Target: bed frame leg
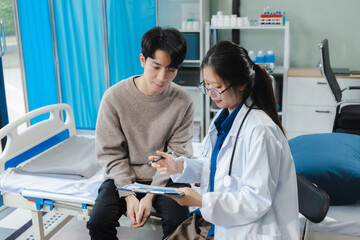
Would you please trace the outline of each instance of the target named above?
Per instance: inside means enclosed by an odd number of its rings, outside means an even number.
[[[49,228],[45,231],[44,229],[42,213],[41,211],[36,211],[32,210],[32,219],[34,238],[36,240],[48,240],[53,236],[67,223],[74,217],[72,216],[68,216],[64,215],[62,219],[56,224]]]
[[[32,215],[32,220],[34,236],[34,239],[39,240],[45,240],[44,230],[43,223],[42,212],[40,211],[33,211],[33,210],[31,211]]]
[[[309,220],[307,218],[304,225],[303,235],[302,236],[302,240],[306,240],[307,238],[309,224]]]

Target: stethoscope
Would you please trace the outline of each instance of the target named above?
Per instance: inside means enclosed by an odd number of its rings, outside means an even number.
[[[240,133],[243,125],[248,115],[253,108],[254,104],[253,103],[247,111],[241,123],[237,133],[235,141],[235,145],[233,149],[231,157],[229,170],[227,175],[223,178],[223,184],[225,187],[229,187],[232,185],[233,179],[231,176],[232,169],[232,165],[235,152],[238,139]]]

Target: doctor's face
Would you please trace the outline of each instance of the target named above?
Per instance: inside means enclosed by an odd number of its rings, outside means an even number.
[[[155,55],[154,53],[154,58],[149,57],[146,59],[141,53],[140,58],[141,64],[144,69],[143,80],[143,87],[142,89],[147,96],[153,96],[160,95],[176,76],[177,72],[177,69],[167,67],[170,65],[171,61],[170,55],[166,51],[160,50],[156,50]]]
[[[218,107],[223,108],[227,108],[229,111],[230,114],[241,102],[242,100],[242,92],[240,88],[239,91],[235,91],[233,87],[229,87],[229,83],[223,81],[213,70],[210,66],[205,66],[203,69],[203,74],[204,84],[208,91],[207,92],[209,96],[217,105]],[[220,98],[215,96],[212,93],[209,89],[211,88],[215,90],[219,93],[221,93]]]

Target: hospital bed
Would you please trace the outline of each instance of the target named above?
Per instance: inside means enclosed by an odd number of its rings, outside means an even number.
[[[97,165],[93,136],[80,135],[76,133],[73,114],[71,108],[65,104],[55,104],[32,111],[15,121],[0,129],[0,140],[6,138],[6,144],[4,149],[0,150],[0,189],[1,193],[0,206],[27,209],[31,211],[35,239],[48,239],[52,236],[64,225],[75,216],[79,220],[88,220],[93,205],[97,195],[97,190],[103,180],[103,174],[101,168]],[[42,212],[52,212],[62,213],[62,222],[45,230],[43,225]],[[46,171],[31,173],[35,169],[40,165],[47,165]],[[43,118],[43,120],[29,126],[28,122]],[[83,172],[70,171],[80,167]],[[62,170],[64,163],[69,165]],[[33,166],[28,163],[38,163]]]
[[[355,204],[350,205],[334,206],[330,206],[329,210],[327,215],[323,221],[319,223],[313,223],[309,222],[308,229],[307,240],[360,240],[360,202]],[[305,218],[300,215],[300,223],[303,228],[305,222]]]

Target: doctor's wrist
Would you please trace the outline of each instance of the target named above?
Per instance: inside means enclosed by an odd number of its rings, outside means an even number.
[[[182,174],[184,169],[184,159],[180,157],[181,158],[176,159],[176,164],[177,174]]]

